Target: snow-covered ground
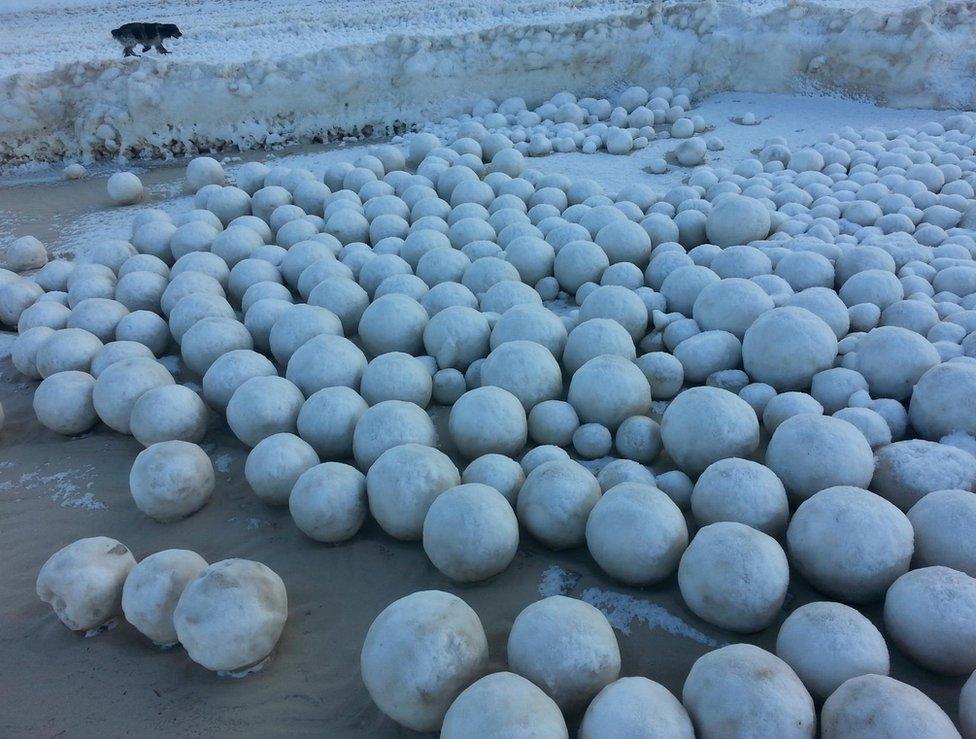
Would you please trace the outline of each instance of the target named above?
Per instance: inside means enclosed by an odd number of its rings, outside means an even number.
[[[229,2],[109,3],[92,0],[13,0],[0,5],[0,164],[123,155],[152,157],[309,142],[387,131],[465,111],[476,98],[521,94],[532,106],[562,88],[592,95],[628,81],[648,86],[676,83],[693,75],[705,93],[735,90],[778,92],[828,90],[900,107],[974,108],[976,55],[970,42],[976,22],[965,1],[853,2],[630,2],[623,0],[499,2],[352,0],[321,5],[288,0],[273,3],[239,0]],[[109,29],[133,19],[176,22],[185,33],[170,55],[123,60]]]

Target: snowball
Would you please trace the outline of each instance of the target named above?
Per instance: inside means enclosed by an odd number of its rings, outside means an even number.
[[[709,243],[722,247],[748,244],[754,241],[765,239],[770,230],[770,215],[765,205],[758,200],[733,194],[728,194],[719,199],[713,206],[707,217],[705,229]]]
[[[660,400],[670,399],[679,393],[684,382],[684,371],[680,361],[672,355],[665,352],[652,352],[643,355],[636,360],[637,366],[641,369],[648,381],[650,387],[652,398]]]
[[[461,481],[465,484],[479,483],[488,486],[501,493],[511,505],[514,505],[516,498],[525,479],[522,465],[510,458],[499,454],[488,454],[477,458],[468,464],[462,474]]]
[[[141,201],[144,197],[144,187],[139,177],[130,172],[117,172],[110,176],[107,182],[107,193],[112,204],[118,206],[130,205]]]
[[[210,157],[194,157],[187,165],[184,186],[186,192],[195,193],[207,185],[213,184],[221,186],[225,184],[225,176],[223,168],[218,161]]]
[[[251,378],[262,376],[276,376],[277,372],[273,363],[266,357],[254,351],[246,349],[236,349],[222,355],[208,368],[202,379],[203,398],[209,405],[219,411],[224,411],[237,388]]]
[[[662,447],[660,426],[653,419],[640,415],[636,415],[625,419],[617,429],[614,439],[614,443],[618,453],[626,460],[632,460],[649,465],[660,453]]]
[[[728,278],[708,285],[699,293],[694,303],[692,315],[703,331],[720,330],[730,332],[741,340],[748,329],[760,315],[774,308],[774,301],[763,289],[750,280],[735,278]]]
[[[444,491],[432,501],[423,523],[423,544],[425,552],[435,567],[454,581],[471,582],[487,579],[505,570],[513,559],[518,547],[518,522],[511,506],[502,494],[487,485],[475,483],[461,485]]]
[[[286,369],[286,377],[296,385],[307,397],[325,387],[344,386],[354,389],[358,389],[367,366],[366,357],[360,349],[351,341],[340,336],[329,334],[320,334],[307,340],[292,354]]]
[[[297,417],[304,402],[303,394],[296,385],[285,378],[261,375],[252,377],[240,384],[231,396],[226,409],[227,422],[233,434],[247,446],[254,447],[262,440],[276,433],[292,433],[296,428]]]
[[[396,400],[382,401],[364,411],[356,423],[353,439],[353,450],[356,461],[361,470],[368,470],[383,453],[395,447],[406,444],[412,444],[432,447],[436,446],[437,438],[433,423],[425,411],[414,404]],[[418,524],[418,532],[422,520],[422,516]]]
[[[964,573],[942,566],[933,566],[914,570],[900,576],[889,588],[885,598],[884,617],[886,631],[899,648],[927,669],[940,674],[957,675],[969,675],[976,667],[976,624],[971,617],[976,608],[976,580]]]
[[[949,718],[937,704],[916,688],[886,676],[869,674],[856,677],[845,682],[824,703],[821,714],[821,734],[824,739],[840,739],[854,736],[877,737],[924,736],[933,739],[958,739],[959,733]]]
[[[133,406],[130,418],[130,429],[133,436],[145,447],[162,441],[178,440],[196,443],[201,442],[207,430],[208,414],[203,401],[197,393],[185,386],[173,384],[154,388],[142,394]]]
[[[184,589],[174,613],[174,623],[179,640],[192,660],[213,671],[239,671],[259,663],[271,653],[281,634],[288,614],[286,589],[280,577],[262,563],[241,559],[228,559],[210,565]]]
[[[175,384],[172,375],[160,364],[153,359],[142,357],[131,357],[112,364],[99,374],[93,389],[92,400],[95,410],[102,421],[111,428],[121,433],[131,433],[130,420],[134,405],[145,392],[158,387]]]
[[[270,332],[269,343],[271,350],[279,364],[286,365],[297,350],[310,339],[324,334],[341,337],[343,333],[341,321],[330,310],[313,305],[297,304],[282,312],[275,322]]]
[[[181,344],[181,356],[187,367],[198,375],[203,376],[212,364],[221,356],[230,351],[242,349],[252,349],[254,345],[251,335],[245,326],[235,319],[220,317],[207,317],[197,322],[184,334]]]
[[[479,679],[461,693],[446,713],[440,735],[443,739],[490,739],[494,737],[553,739],[568,739],[569,734],[562,714],[557,705],[541,690],[528,680],[510,672],[498,672]],[[516,150],[508,148],[499,153]]]
[[[656,482],[654,475],[648,467],[634,461],[625,459],[615,459],[604,466],[596,477],[601,488],[604,493],[617,486],[626,483],[634,483],[654,487]]]
[[[47,428],[64,435],[76,435],[88,431],[98,420],[92,401],[92,395],[96,380],[85,372],[70,370],[52,374],[42,381],[35,391],[33,401],[33,408],[38,421]]]
[[[762,465],[747,459],[730,458],[717,461],[709,466],[698,479],[691,496],[691,507],[696,522],[702,526],[721,521],[731,521],[744,524],[775,537],[784,533],[789,516],[789,508],[785,488],[773,472]]]
[[[786,556],[774,539],[748,526],[734,522],[719,522],[701,528],[683,555],[678,570],[678,583],[683,598],[690,609],[706,621],[726,629],[747,633],[761,630],[772,622],[784,601],[789,580],[789,571]]]
[[[680,313],[685,316],[692,316],[694,304],[700,294],[708,285],[719,282],[719,277],[707,267],[695,265],[690,265],[679,267],[668,274],[661,284],[660,291],[665,297],[667,301],[667,306],[670,311]]]
[[[38,285],[27,280],[19,280],[0,285],[0,322],[9,326],[16,326],[22,313],[43,295],[43,289]]]
[[[21,272],[44,267],[48,260],[47,252],[43,244],[36,238],[32,236],[24,236],[13,241],[7,248],[4,257],[4,267],[14,272]]]
[[[580,739],[599,739],[610,736],[646,737],[670,737],[674,739],[693,739],[694,731],[690,718],[681,703],[663,686],[644,677],[624,677],[605,687],[591,702],[583,718],[579,733]]]
[[[568,336],[562,359],[564,368],[571,376],[588,361],[602,355],[616,355],[625,359],[634,360],[637,354],[632,339],[627,331],[615,321],[607,319],[592,319],[575,326]]]
[[[545,691],[563,711],[571,712],[581,709],[598,692],[617,678],[620,670],[620,653],[616,638],[606,617],[595,607],[582,601],[557,595],[530,604],[516,618],[512,626],[507,645],[508,664],[513,671],[529,679]]]
[[[837,353],[837,340],[835,334],[825,322],[809,311],[794,307],[783,307],[768,311],[759,316],[745,333],[742,345],[743,367],[753,380],[771,385],[779,391],[806,389],[816,373],[832,367]]]
[[[704,737],[743,736],[811,739],[815,734],[817,721],[813,700],[797,676],[787,664],[773,654],[750,644],[741,643],[727,646],[706,653],[693,664],[683,687],[682,702],[689,714],[699,735]]]
[[[464,456],[471,459],[490,453],[498,453],[513,457],[523,449],[527,436],[527,420],[525,410],[517,397],[503,388],[487,386],[468,391],[456,402],[451,411],[449,421],[450,434],[459,452]]]
[[[794,500],[801,501],[828,487],[843,485],[865,488],[870,483],[874,470],[874,460],[870,445],[855,426],[836,418],[804,413],[792,417],[782,423],[773,434],[766,451],[766,464],[779,477]]]
[[[430,403],[433,382],[431,376],[421,361],[401,352],[394,352],[377,356],[368,364],[362,374],[360,391],[364,399],[371,405],[387,400],[400,400],[412,403],[424,408]]]
[[[95,628],[120,612],[123,584],[136,562],[130,551],[115,539],[99,536],[80,539],[64,547],[51,556],[42,567],[36,580],[36,591],[39,598],[50,605],[63,624],[73,631],[87,631]]]
[[[872,490],[906,511],[931,492],[948,489],[973,490],[976,485],[976,461],[971,454],[950,445],[918,440],[908,440],[894,443],[878,451],[874,478],[871,483]]]
[[[699,474],[713,462],[729,457],[749,457],[759,445],[759,424],[755,413],[747,403],[728,391],[710,387],[696,387],[683,392],[674,399],[663,414],[661,426],[662,441],[667,452],[679,467],[692,474]]]
[[[440,311],[429,320],[423,330],[423,343],[427,353],[436,358],[440,368],[453,367],[463,371],[474,361],[483,357],[488,353],[490,330],[488,321],[482,313],[469,307],[461,306],[450,306]]]
[[[14,339],[11,349],[11,361],[18,372],[30,379],[40,379],[40,374],[37,369],[36,362],[37,351],[44,342],[54,333],[54,329],[44,326],[38,326],[22,332]]]
[[[915,549],[913,563],[916,567],[926,567],[940,565],[960,571],[972,576],[976,575],[976,542],[970,534],[976,525],[976,497],[969,490],[941,490],[930,493],[917,502],[907,513],[915,533]]]
[[[314,449],[305,441],[291,433],[276,433],[261,440],[248,454],[244,470],[245,478],[256,495],[269,505],[284,505],[288,503],[291,491],[299,477],[307,470],[317,465],[320,461]]]
[[[200,555],[188,550],[168,549],[153,554],[140,561],[130,572],[124,583],[121,604],[125,617],[138,631],[158,645],[165,646],[176,643],[178,638],[173,621],[174,610],[185,587],[205,570],[208,564]]]
[[[671,575],[675,569],[688,541],[688,533],[684,518],[677,506],[661,491],[651,486],[637,483],[623,483],[608,490],[595,504],[586,522],[586,540],[589,551],[599,566],[613,577],[630,585],[643,586],[655,583]]]
[[[314,540],[329,543],[337,543],[348,540],[358,532],[365,520],[367,509],[365,478],[361,472],[348,465],[335,462],[327,462],[309,468],[299,476],[288,499],[289,510],[293,519],[300,530]]]
[[[649,407],[651,399],[650,387],[644,374],[633,362],[618,356],[607,354],[590,359],[573,374],[568,393],[568,402],[573,405],[582,421],[599,423],[614,431],[626,418],[645,413]]]
[[[38,374],[45,378],[56,373],[72,370],[87,372],[91,367],[93,359],[103,348],[102,341],[86,330],[75,328],[67,328],[56,331],[48,336],[37,348],[35,356],[35,364]]]
[[[909,408],[909,416],[912,426],[919,435],[929,440],[937,440],[956,432],[963,432],[976,436],[976,368],[969,364],[950,362],[937,365],[925,371],[917,381],[912,392]]]
[[[562,371],[557,361],[546,347],[530,341],[508,341],[493,349],[481,366],[481,381],[483,386],[497,386],[512,393],[522,404],[526,411],[530,411],[541,402],[555,399],[562,395]],[[440,316],[452,309],[447,309],[431,320],[431,325]]]
[[[367,355],[372,356],[398,351],[414,355],[423,354],[423,338],[428,319],[427,313],[421,305],[407,296],[398,294],[388,294],[377,299],[365,309],[359,323],[360,340]]]
[[[856,368],[866,379],[872,396],[904,400],[911,396],[913,387],[927,371],[940,363],[939,351],[926,339],[913,331],[893,326],[886,326],[873,329],[856,344]]]
[[[869,619],[851,607],[834,602],[813,602],[800,607],[791,613],[782,624],[776,642],[776,654],[792,667],[816,700],[823,701],[848,679],[867,674],[887,675],[889,670],[889,655],[885,639]]]
[[[848,406],[848,401],[851,395],[860,390],[868,390],[867,380],[858,372],[840,367],[825,370],[813,376],[811,387],[811,394],[821,405],[826,414],[833,414]]]
[[[588,516],[601,495],[600,485],[592,473],[576,462],[566,459],[546,462],[534,468],[527,476],[518,495],[516,508],[519,520],[531,534],[552,549],[564,549],[582,544],[585,538],[585,529]]]
[[[372,699],[382,711],[398,722],[416,731],[434,731],[439,730],[449,708],[460,692],[486,671],[488,660],[488,644],[483,627],[475,612],[460,599],[448,593],[432,590],[415,592],[392,603],[377,616],[367,632],[361,655],[362,678]]]
[[[597,423],[587,423],[582,425],[575,431],[572,439],[574,449],[582,459],[597,459],[608,455],[612,448],[612,435],[606,427]]]

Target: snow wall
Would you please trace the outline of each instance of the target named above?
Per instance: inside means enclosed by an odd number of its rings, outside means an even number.
[[[818,2],[708,2],[656,2],[621,13],[608,13],[599,20],[502,25],[476,32],[425,36],[389,34],[382,41],[241,63],[211,64],[155,57],[65,64],[45,73],[17,73],[0,80],[0,164],[114,157],[160,157],[328,140],[347,135],[381,133],[467,111],[476,99],[521,95],[533,106],[563,88],[590,95],[624,82],[645,85],[676,84],[694,74],[703,94],[732,90],[762,92],[829,92],[871,99],[890,106],[976,109],[976,11],[970,1],[931,0],[917,4],[883,3],[884,7],[829,0]]]

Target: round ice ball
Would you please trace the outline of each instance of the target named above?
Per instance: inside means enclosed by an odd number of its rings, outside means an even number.
[[[579,739],[599,739],[616,736],[649,739],[656,737],[667,737],[671,739],[692,739],[695,735],[692,723],[685,709],[669,690],[662,685],[643,677],[624,677],[607,686],[594,698],[587,709],[580,726]]]
[[[531,410],[528,417],[528,432],[533,441],[541,445],[553,445],[563,447],[568,446],[572,441],[572,437],[580,424],[578,415],[572,405],[564,401],[558,400],[548,400],[535,405]]]
[[[207,185],[225,185],[225,175],[222,165],[216,160],[210,157],[203,156],[193,158],[186,166],[184,189],[188,192],[195,193]]]
[[[63,624],[73,631],[86,631],[97,627],[120,612],[124,581],[136,563],[131,551],[118,541],[105,536],[80,539],[60,549],[47,560],[39,572],[36,583],[36,591],[39,598],[50,605]]]
[[[840,486],[822,490],[804,501],[795,511],[787,532],[787,542],[791,560],[796,569],[818,590],[841,600],[853,603],[869,603],[879,599],[895,579],[909,570],[913,551],[913,530],[907,517],[893,505],[874,493],[854,487]]]
[[[837,351],[837,337],[823,320],[804,308],[784,307],[762,313],[746,331],[742,345],[743,367],[752,380],[769,384],[779,391],[808,389],[814,375],[833,366]]]
[[[488,355],[481,367],[481,385],[499,387],[513,394],[528,412],[541,402],[557,399],[562,393],[562,370],[550,351],[540,344],[529,341],[508,341],[494,348]]]
[[[430,506],[423,523],[423,549],[435,567],[455,582],[473,582],[487,579],[505,570],[515,556],[518,546],[518,522],[510,504],[500,492],[484,484],[471,483],[459,485],[444,491],[434,499]]]
[[[203,397],[208,404],[219,411],[224,411],[237,388],[252,377],[265,376],[277,376],[277,371],[274,365],[267,357],[252,350],[239,349],[228,352],[217,359],[208,369],[202,379],[202,387]]]
[[[519,491],[525,479],[525,475],[522,465],[509,457],[498,454],[486,454],[471,461],[462,473],[461,482],[465,484],[472,484],[479,483],[492,488],[502,494],[513,507]]]
[[[912,506],[907,515],[913,527],[915,536],[915,547],[913,563],[916,567],[942,565],[965,573],[972,577],[976,576],[976,539],[971,535],[976,529],[976,495],[967,490],[954,489],[931,492]]]
[[[47,252],[43,244],[34,236],[24,236],[13,241],[7,248],[4,257],[4,267],[14,272],[22,272],[33,269],[38,269],[44,266],[48,260]]]
[[[594,505],[586,522],[586,542],[591,555],[600,567],[614,578],[631,585],[644,586],[660,581],[673,573],[688,542],[688,532],[684,517],[671,499],[655,487],[639,483],[625,482],[608,490]]]
[[[138,631],[158,645],[167,646],[175,643],[179,640],[172,620],[177,603],[185,587],[209,566],[204,558],[192,551],[179,549],[167,549],[153,554],[140,561],[130,572],[123,587],[121,605],[125,617]]]
[[[516,508],[519,520],[531,534],[552,549],[560,549],[578,546],[584,542],[588,516],[600,498],[601,492],[599,483],[590,471],[578,463],[567,459],[556,459],[539,465],[530,471],[518,495]]]
[[[869,674],[852,678],[841,685],[824,703],[821,714],[821,736],[825,739],[842,739],[856,736],[875,737],[924,736],[931,739],[959,739],[959,733],[950,719],[936,703],[916,688],[887,676]]]
[[[507,648],[508,664],[513,671],[529,679],[549,695],[563,711],[571,712],[581,709],[595,695],[620,675],[620,652],[613,630],[606,618],[598,609],[584,601],[557,595],[532,603],[517,616],[510,631]]]
[[[392,536],[405,540],[420,540],[423,536],[425,518],[433,502],[445,491],[460,484],[460,473],[446,454],[430,446],[412,443],[405,443],[384,451],[367,470],[366,483],[370,512],[384,530]]]
[[[695,387],[680,393],[669,405],[662,417],[661,429],[662,441],[669,455],[682,470],[697,475],[714,462],[729,457],[749,457],[759,445],[759,424],[755,413],[747,403],[732,393],[715,387]]]
[[[100,339],[84,329],[72,328],[59,329],[51,334],[38,346],[35,356],[35,363],[38,375],[44,378],[59,372],[73,370],[87,372],[91,369],[92,361],[103,348],[103,344]]]
[[[33,408],[38,421],[47,428],[64,435],[77,435],[87,431],[99,421],[92,402],[95,380],[90,374],[75,370],[70,370],[50,375],[42,381],[35,391],[33,401]]]
[[[678,583],[683,598],[690,609],[703,619],[722,628],[745,633],[758,631],[769,625],[775,618],[784,600],[789,580],[789,568],[785,553],[773,538],[746,525],[734,522],[719,522],[701,528],[683,554],[678,570]]]
[[[227,422],[235,436],[249,447],[254,447],[262,440],[276,433],[292,433],[296,428],[297,418],[305,399],[298,387],[284,377],[262,375],[250,378],[238,386],[232,395],[226,409]]]
[[[132,357],[114,363],[101,372],[95,383],[93,390],[92,401],[95,409],[102,421],[112,429],[121,433],[131,433],[130,422],[132,410],[135,404],[144,393],[158,387],[174,384],[174,379],[164,366],[153,359],[141,357]]]
[[[973,490],[976,485],[976,461],[971,454],[954,446],[916,439],[893,443],[879,450],[876,456],[875,474],[871,482],[872,490],[906,511],[927,495],[938,490],[953,489]]]
[[[816,700],[823,701],[848,679],[866,674],[887,675],[889,670],[889,654],[885,639],[871,621],[854,608],[836,602],[813,602],[802,606],[791,613],[782,624],[776,642],[776,654],[793,669]]]
[[[960,724],[964,733],[968,737],[976,736],[976,671],[974,675],[969,678],[963,687],[960,695],[959,704],[959,714]]]
[[[367,632],[361,654],[361,673],[368,692],[380,710],[401,724],[416,731],[435,731],[440,729],[446,713],[459,694],[486,670],[488,659],[488,645],[483,627],[476,613],[458,597],[441,591],[432,590],[413,593],[392,603],[377,616]]]
[[[334,462],[327,462],[308,469],[299,476],[288,499],[289,510],[293,519],[300,530],[314,540],[329,543],[338,543],[349,539],[357,533],[365,520],[367,507],[365,476],[350,465]]]
[[[245,478],[256,495],[269,505],[287,505],[291,491],[299,477],[306,471],[319,463],[319,458],[310,444],[292,433],[275,433],[263,439],[248,453],[244,470]]]
[[[567,399],[577,412],[584,423],[599,423],[614,432],[626,418],[646,413],[651,403],[651,391],[646,377],[634,362],[619,356],[607,354],[589,360],[576,370],[570,383]]]
[[[161,441],[180,440],[195,443],[201,442],[207,430],[208,416],[206,406],[198,394],[186,386],[173,384],[154,388],[141,395],[132,408],[130,419],[131,434],[145,447]]]
[[[708,215],[705,226],[708,242],[723,247],[748,244],[753,241],[765,239],[770,230],[771,220],[769,211],[760,200],[729,193],[716,201]]]
[[[227,559],[210,565],[183,590],[174,613],[174,623],[179,640],[192,660],[211,670],[233,672],[257,665],[271,653],[281,634],[288,614],[287,594],[282,578],[262,563],[243,559]]]
[[[833,486],[850,486],[865,488],[870,484],[874,471],[874,458],[870,445],[864,436],[854,425],[837,418],[809,413],[802,413],[786,420],[776,428],[766,450],[766,464],[782,481],[791,497],[797,501],[801,501],[820,491]]]
[[[352,441],[354,457],[361,470],[368,470],[385,451],[404,444],[415,444],[430,447],[436,446],[437,436],[432,420],[424,410],[415,404],[397,400],[389,400],[377,404],[364,411],[357,421]]]
[[[929,368],[918,380],[912,391],[909,409],[909,418],[913,427],[920,436],[933,441],[960,431],[976,437],[976,367],[968,363],[948,362]]]
[[[402,352],[393,352],[380,355],[369,362],[362,374],[360,389],[363,398],[371,405],[387,400],[400,400],[410,402],[424,408],[430,403],[433,386],[433,381],[429,372],[420,360]]]
[[[968,675],[976,669],[976,623],[972,616],[976,611],[976,578],[944,566],[933,566],[914,570],[901,575],[889,588],[885,597],[884,616],[886,631],[898,647],[927,669],[937,673],[951,675]]]
[[[208,501],[215,485],[214,469],[211,460],[198,445],[187,442],[174,440],[156,443],[148,447],[137,456],[130,471],[129,478],[130,491],[137,507],[145,514],[161,522],[174,521],[194,513]]]
[[[940,356],[937,349],[925,338],[915,332],[895,326],[883,326],[872,330],[858,341],[855,352],[855,369],[861,373],[867,381],[872,396],[904,400],[910,397],[914,386],[926,372],[940,363]]]
[[[733,521],[747,525],[776,538],[785,531],[789,515],[789,507],[786,491],[781,481],[769,468],[750,460],[735,458],[728,458],[713,462],[697,480],[691,497],[691,507],[696,522],[702,526],[721,521]]]
[[[497,672],[482,678],[464,690],[451,705],[444,718],[440,735],[442,739],[488,739],[505,737],[513,739],[568,739],[569,733],[559,707],[538,687],[524,678],[511,672]],[[508,148],[499,153],[516,150]]]
[[[785,662],[769,652],[750,644],[741,643],[727,646],[706,653],[693,664],[683,687],[682,700],[700,737],[744,736],[807,739],[814,737],[817,723],[814,702],[799,678]]]
[[[521,403],[515,395],[499,387],[486,386],[467,391],[452,407],[449,420],[449,428],[451,436],[460,453],[470,459],[490,453],[497,453],[513,456],[517,455],[525,445],[527,434],[527,416]]]
[[[144,196],[144,187],[138,176],[130,172],[117,172],[110,176],[107,182],[107,191],[109,198],[113,205],[121,206],[134,204],[142,200]]]

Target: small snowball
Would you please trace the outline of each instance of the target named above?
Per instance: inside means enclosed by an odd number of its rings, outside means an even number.
[[[158,645],[165,646],[176,643],[178,638],[173,621],[174,610],[185,587],[205,570],[208,564],[200,555],[188,550],[168,549],[151,555],[139,562],[130,572],[123,587],[121,604],[125,617],[138,631]]]
[[[444,739],[489,739],[493,737],[536,737],[540,739],[568,739],[569,733],[559,707],[538,687],[524,678],[511,672],[498,672],[479,679],[461,693],[446,713],[440,735]]]
[[[564,549],[582,544],[585,538],[585,529],[588,516],[601,495],[600,485],[595,477],[585,468],[576,462],[566,459],[546,462],[534,468],[527,476],[518,495],[516,509],[520,523],[534,536],[552,549]]]
[[[335,462],[327,462],[309,468],[299,476],[288,499],[289,510],[293,519],[300,530],[314,540],[329,543],[337,543],[350,539],[358,532],[366,518],[367,504],[365,478],[361,472],[348,465]]]
[[[292,433],[277,433],[262,439],[248,454],[244,470],[246,480],[256,495],[269,505],[287,505],[294,484],[302,474],[319,463],[319,459],[314,449],[305,441]]]
[[[107,186],[107,193],[113,205],[122,206],[134,204],[141,201],[144,197],[144,187],[139,177],[130,172],[117,172],[108,179]]]
[[[467,484],[480,483],[492,488],[501,493],[513,507],[525,478],[522,465],[510,458],[499,454],[488,454],[477,458],[470,462],[463,472],[461,479],[462,483]]]
[[[749,457],[759,445],[759,424],[755,413],[747,403],[728,391],[710,387],[697,387],[685,391],[677,396],[666,409],[662,418],[661,431],[664,447],[677,465],[687,472],[698,475],[713,462],[729,457]]]

